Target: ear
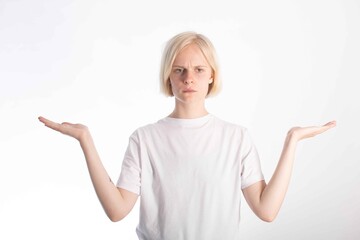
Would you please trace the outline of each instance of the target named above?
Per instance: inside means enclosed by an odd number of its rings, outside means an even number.
[[[210,78],[209,80],[209,84],[213,83],[213,78]]]

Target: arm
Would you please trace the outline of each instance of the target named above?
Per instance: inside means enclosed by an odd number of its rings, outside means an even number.
[[[312,137],[324,132],[337,125],[335,122],[330,122],[320,127],[307,127],[303,128],[299,127],[294,127],[288,132],[280,158],[277,166],[268,184],[265,183],[265,181],[261,181],[243,189],[244,196],[250,207],[259,218],[265,221],[270,222],[274,220],[279,211],[286,194],[291,176],[297,143],[301,140],[307,138]]]
[[[107,215],[111,221],[118,221],[124,218],[131,210],[135,204],[138,197],[138,195],[121,188],[117,188],[110,179],[102,163],[95,147],[91,134],[86,126],[79,124],[64,123],[60,124],[53,122],[42,117],[38,119],[48,127],[78,140],[84,153],[89,173],[96,193]]]

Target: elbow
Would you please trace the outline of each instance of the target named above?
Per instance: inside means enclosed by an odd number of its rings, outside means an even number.
[[[117,222],[121,221],[124,217],[120,216],[108,216],[108,218],[109,218],[111,222]]]
[[[107,215],[111,222],[118,222],[125,218],[126,215],[121,213],[107,213]]]
[[[262,221],[270,223],[274,221],[276,219],[277,213],[265,212],[258,214],[258,216]]]
[[[122,220],[124,218],[118,217],[109,216],[107,217],[111,220],[109,221],[116,223],[114,222],[118,222]]]
[[[259,217],[262,221],[270,223],[274,221],[276,217],[277,216],[266,215],[268,216],[259,216]]]

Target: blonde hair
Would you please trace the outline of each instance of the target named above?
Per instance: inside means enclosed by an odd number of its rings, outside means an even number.
[[[188,31],[188,32],[179,33],[173,37],[167,42],[163,52],[161,63],[160,74],[160,88],[161,92],[167,96],[174,96],[172,90],[170,83],[170,76],[173,63],[175,59],[182,49],[191,44],[194,44],[198,46],[211,68],[213,81],[209,86],[207,97],[216,95],[220,91],[221,83],[219,76],[219,67],[216,53],[215,49],[213,45],[209,39],[203,35],[195,32]]]

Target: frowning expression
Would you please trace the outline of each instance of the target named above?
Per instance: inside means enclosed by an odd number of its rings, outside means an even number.
[[[190,44],[190,45],[181,50],[175,59],[172,68],[170,76],[170,81],[173,93],[177,101],[185,102],[204,101],[209,89],[209,84],[212,83],[212,70],[206,59],[198,46],[194,44]]]

